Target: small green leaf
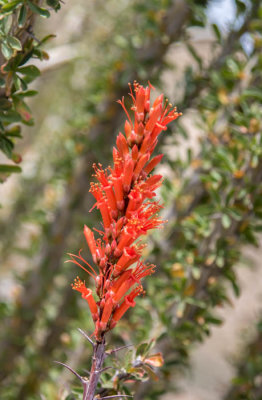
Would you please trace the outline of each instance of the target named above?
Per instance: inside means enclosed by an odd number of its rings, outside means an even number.
[[[32,65],[28,65],[30,66],[21,67],[16,71],[24,75],[24,80],[26,83],[30,83],[31,82],[37,77],[40,75],[40,71],[39,70],[36,66]]]
[[[242,98],[254,98],[258,100],[262,101],[262,90],[253,88],[255,89],[245,89],[242,94],[241,97]]]
[[[61,7],[60,2],[59,4],[59,0],[46,0],[47,4],[52,7],[55,11],[58,11]]]
[[[256,226],[254,228],[255,233],[256,232],[262,232],[262,225],[261,224]]]
[[[231,225],[231,221],[230,217],[226,214],[223,214],[222,216],[221,223],[222,221],[222,226],[226,229],[228,229]]]
[[[15,73],[13,76],[13,79],[16,91],[18,91],[21,87],[21,82],[19,78]]]
[[[46,36],[42,39],[41,40],[39,44],[40,45],[42,45],[46,43],[56,37],[56,35],[52,34],[50,34]]]
[[[189,51],[195,60],[198,64],[199,68],[202,69],[202,59],[198,54],[193,46],[189,43],[187,43],[187,47]]]
[[[14,145],[12,141],[4,135],[0,135],[0,148],[5,155],[9,158],[13,157],[12,156],[12,152]]]
[[[37,94],[39,93],[35,90],[28,90],[28,91],[16,93],[13,97],[23,98],[24,97],[32,97],[36,95]]]
[[[12,1],[8,3],[3,6],[2,5],[1,11],[8,12],[9,12],[15,9],[21,2],[21,0],[15,0],[13,1]]]
[[[238,14],[243,13],[246,11],[247,5],[245,2],[246,1],[236,0],[236,3],[235,1],[237,8],[237,10]]]
[[[26,91],[28,86],[26,82],[25,83],[24,79],[20,78],[21,86],[22,90]]]
[[[7,131],[6,130],[6,135],[9,136],[13,137],[17,137],[21,138],[22,137],[21,134],[21,129],[20,125],[16,125],[14,126]]]
[[[20,122],[21,120],[21,118],[18,112],[12,110],[8,110],[8,111],[0,113],[0,121],[10,123],[16,122]]]
[[[20,28],[24,26],[26,19],[27,14],[27,10],[25,5],[22,5],[18,18],[18,27],[20,27]]]
[[[214,316],[210,316],[206,318],[206,322],[216,325],[221,325],[223,322],[221,319],[213,317]]]
[[[3,42],[1,45],[1,50],[3,55],[7,60],[11,58],[13,54],[13,50],[12,49],[6,42]]]
[[[6,110],[10,109],[12,105],[11,105],[10,101],[6,100],[8,99],[0,98],[0,109],[2,110]]]
[[[21,167],[20,167],[16,165],[10,165],[0,164],[0,173],[20,173],[22,171]]]
[[[224,266],[225,262],[225,261],[224,257],[220,256],[216,258],[216,263],[219,268],[222,268]]]
[[[241,220],[243,216],[241,212],[239,210],[230,208],[227,208],[227,211],[234,220],[239,221]]]
[[[12,36],[8,36],[10,37],[7,37],[7,42],[9,46],[13,49],[18,50],[22,50],[22,47],[20,41],[16,38]]]
[[[215,34],[219,43],[221,44],[222,40],[221,33],[217,25],[216,24],[212,24],[212,27]]]
[[[1,20],[0,27],[0,32],[6,36],[10,30],[11,28],[12,23],[12,19],[10,15],[6,15],[5,17],[1,17],[0,22]]]
[[[23,122],[25,122],[29,123],[33,122],[33,121],[30,108],[28,106],[24,101],[20,100],[16,103],[16,109],[19,113],[21,116],[23,120]]]
[[[31,10],[36,13],[40,15],[45,18],[49,18],[50,16],[50,12],[47,10],[38,6],[30,1],[28,1],[28,5]]]
[[[136,352],[136,356],[143,355],[144,355],[148,347],[148,344],[147,343],[144,343],[140,344],[137,348]]]

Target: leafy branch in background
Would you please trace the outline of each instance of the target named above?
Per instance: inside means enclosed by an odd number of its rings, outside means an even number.
[[[36,17],[39,16],[46,18],[50,17],[50,8],[56,11],[60,9],[60,4],[59,0],[46,0],[45,7],[40,7],[38,1],[25,0],[0,0],[0,42],[1,46],[0,57],[0,149],[8,159],[12,160],[16,164],[0,164],[0,181],[3,181],[8,174],[15,172],[20,172],[21,168],[17,164],[21,163],[22,157],[15,150],[15,141],[21,137],[21,123],[29,126],[33,124],[33,118],[29,107],[27,103],[27,98],[37,95],[37,91],[28,89],[28,85],[36,79],[40,74],[39,69],[35,66],[29,64],[31,60],[36,59],[44,60],[48,58],[48,54],[42,50],[42,46],[53,36],[49,35],[39,41],[35,36],[33,29]]]
[[[214,307],[229,301],[225,282],[230,282],[237,296],[239,291],[236,275],[236,267],[241,255],[241,245],[248,243],[257,247],[257,234],[261,229],[261,167],[262,163],[261,142],[261,91],[256,88],[261,86],[261,66],[257,59],[258,48],[254,47],[253,54],[243,60],[238,53],[227,57],[220,71],[212,72],[209,89],[204,96],[198,99],[198,106],[203,123],[201,127],[208,135],[201,140],[200,153],[196,159],[189,152],[188,163],[170,162],[174,174],[175,190],[174,205],[169,214],[174,217],[174,225],[165,241],[166,263],[166,275],[159,279],[158,296],[154,297],[155,304],[165,304],[159,317],[167,330],[157,347],[169,358],[168,366],[186,362],[191,343],[197,340],[203,340],[204,335],[209,333],[210,325],[222,323],[214,314]],[[152,386],[147,385],[146,389],[141,388],[141,399],[147,392],[148,398],[159,393],[159,385],[151,393]],[[171,181],[166,190],[166,200],[170,195],[170,191],[173,187]],[[169,312],[166,316],[166,301],[170,294]],[[196,172],[188,179],[183,178],[184,173],[188,176],[191,169]],[[163,255],[159,247],[156,260]],[[179,168],[185,171],[179,176]],[[174,302],[172,292],[176,293]],[[168,248],[172,249],[169,254]]]
[[[226,395],[224,396],[224,400],[247,400],[260,399],[262,395],[262,381],[261,377],[262,365],[262,324],[260,319],[256,326],[257,330],[255,337],[246,347],[238,359],[238,365],[236,362],[237,371],[237,375],[232,379],[232,384]]]

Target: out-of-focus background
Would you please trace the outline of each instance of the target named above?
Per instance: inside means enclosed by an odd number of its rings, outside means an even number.
[[[175,122],[160,143],[165,160],[159,170],[167,179],[163,191],[158,193],[166,205],[168,222],[167,233],[158,232],[152,236],[145,256],[157,263],[160,272],[149,279],[146,297],[139,300],[136,308],[119,327],[112,339],[113,343],[138,343],[153,338],[164,341],[169,332],[173,332],[174,357],[167,350],[167,361],[159,382],[152,390],[140,383],[137,398],[170,400],[261,399],[259,390],[248,394],[252,384],[239,378],[241,397],[235,397],[232,380],[242,368],[243,358],[248,360],[246,346],[258,337],[256,326],[260,319],[262,292],[260,243],[242,236],[246,228],[234,225],[230,218],[242,223],[243,214],[234,217],[223,204],[225,187],[244,191],[250,182],[259,185],[260,177],[251,175],[247,170],[252,161],[242,164],[245,154],[236,158],[246,171],[247,185],[234,166],[222,186],[223,168],[227,168],[219,145],[231,150],[238,139],[227,139],[237,126],[241,133],[258,112],[262,97],[259,87],[261,77],[255,68],[261,63],[262,4],[256,0],[200,0],[124,1],[77,0],[63,2],[61,9],[47,20],[36,19],[33,30],[36,39],[52,33],[56,36],[46,44],[49,60],[30,60],[41,70],[41,76],[31,85],[39,94],[28,100],[35,122],[34,127],[23,126],[23,139],[15,144],[22,157],[22,173],[10,176],[0,187],[0,255],[1,265],[0,278],[1,357],[1,399],[75,399],[72,390],[77,384],[67,371],[54,364],[53,360],[63,361],[81,371],[88,369],[90,350],[77,331],[78,326],[92,333],[92,325],[86,306],[69,286],[78,272],[72,264],[65,263],[67,253],[82,248],[88,259],[88,253],[83,241],[82,229],[84,224],[98,227],[96,212],[88,214],[93,202],[89,194],[93,162],[101,162],[105,167],[110,163],[113,143],[124,119],[123,111],[115,101],[128,93],[128,83],[136,79],[145,85],[148,80],[184,113],[179,122]],[[261,388],[262,361],[250,365],[253,385]],[[193,214],[201,213],[195,227],[185,226],[185,240],[181,242],[182,219],[188,225]],[[226,253],[215,245],[228,231],[231,240]],[[260,156],[258,140],[249,151],[240,139],[238,149]],[[223,228],[209,227],[209,221],[217,221],[221,216]],[[250,115],[243,112],[242,100],[253,110]],[[203,182],[213,190],[210,196],[202,191]],[[202,213],[203,207],[214,207],[211,213]],[[198,171],[202,166],[206,177],[199,178]],[[217,262],[210,274],[207,266],[212,264]],[[206,286],[216,287],[206,294]],[[236,157],[233,151],[224,158]],[[213,157],[217,149],[221,159]],[[208,179],[213,173],[212,181],[209,186]],[[175,309],[169,308],[175,300]],[[7,160],[1,155],[1,163]]]

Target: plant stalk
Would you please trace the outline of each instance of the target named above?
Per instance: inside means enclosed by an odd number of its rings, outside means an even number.
[[[101,372],[106,354],[105,351],[105,340],[103,336],[102,342],[97,342],[94,347],[92,359],[92,365],[90,373],[89,382],[89,383],[84,389],[83,400],[93,400],[95,395],[95,393]]]

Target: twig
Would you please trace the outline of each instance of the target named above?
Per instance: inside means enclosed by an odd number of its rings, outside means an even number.
[[[83,395],[83,400],[93,400],[95,395],[95,393],[99,379],[100,376],[102,371],[102,368],[106,354],[105,353],[105,339],[103,338],[102,342],[97,342],[94,347],[93,350],[92,365],[90,373],[89,382],[88,386],[86,386]]]

